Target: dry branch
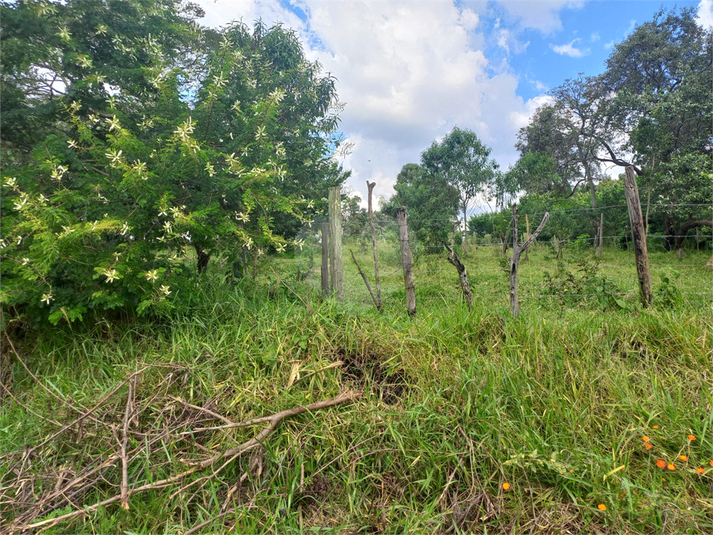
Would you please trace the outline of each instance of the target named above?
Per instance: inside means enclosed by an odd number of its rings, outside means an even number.
[[[366,276],[354,254],[353,250],[350,249],[351,256],[368,290],[377,309],[380,310],[380,303],[374,293]]]
[[[284,419],[310,411],[314,411],[355,400],[359,397],[358,393],[349,391],[331,399],[313,403],[308,405],[295,407],[264,417],[237,424],[245,426],[265,422],[269,424],[253,438],[237,446],[215,454],[198,463],[194,466],[165,479],[130,489],[124,489],[122,484],[121,493],[96,503],[56,517],[36,522],[26,523],[19,522],[7,527],[7,533],[18,533],[41,528],[48,528],[66,520],[70,520],[116,502],[124,503],[130,496],[149,490],[154,490],[166,487],[183,480],[190,475],[203,469],[211,467],[218,461],[222,459],[229,459],[210,475],[199,478],[196,482],[213,477],[236,458],[248,451],[258,447],[262,447],[264,442]],[[59,491],[54,491],[39,501],[47,503],[49,497],[65,491],[76,483],[76,479]],[[114,454],[99,466],[107,466],[122,456]],[[143,370],[130,375],[129,381]],[[129,420],[125,415],[125,422]],[[86,473],[83,478],[87,477]]]

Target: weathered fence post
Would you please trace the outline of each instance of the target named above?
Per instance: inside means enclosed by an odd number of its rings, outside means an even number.
[[[376,297],[375,303],[378,310],[382,311],[382,301],[380,289],[377,244],[376,233],[373,215],[372,200],[372,196],[373,190],[377,183],[367,181],[368,193],[368,214],[371,228],[374,263],[375,275]]]
[[[408,314],[412,316],[416,314],[416,308],[415,285],[413,270],[413,262],[409,239],[406,208],[402,206],[396,210],[403,269],[406,299]]]
[[[624,183],[627,203],[631,226],[637,272],[641,290],[642,301],[646,307],[652,303],[652,285],[647,248],[646,235],[644,231],[643,218],[637,184],[635,174],[633,167],[629,166],[626,169]]]
[[[529,218],[528,214],[525,215],[526,223],[526,237],[525,235],[526,240],[529,239],[530,233],[530,229]],[[528,251],[525,251],[525,260],[529,262],[529,255]]]
[[[603,242],[604,218],[603,211],[600,214],[600,218],[599,231],[598,236],[597,251],[596,255],[600,258],[602,254]]]
[[[329,222],[323,222],[321,231],[322,235],[322,248],[321,271],[321,280],[322,296],[325,300],[329,294],[329,270],[328,266],[329,252]]]
[[[519,312],[519,308],[517,292],[517,278],[521,254],[531,245],[543,229],[549,217],[549,212],[545,213],[541,222],[533,234],[529,236],[527,240],[521,245],[518,244],[518,228],[517,205],[513,204],[513,255],[510,260],[510,306],[513,317],[517,318]]]
[[[335,295],[339,302],[343,302],[343,279],[342,256],[342,238],[341,215],[341,190],[340,186],[336,186],[329,189],[329,239],[330,273],[330,288],[333,295]]]

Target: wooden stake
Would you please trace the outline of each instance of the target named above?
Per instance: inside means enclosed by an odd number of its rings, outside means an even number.
[[[646,306],[650,305],[652,301],[652,285],[647,248],[646,235],[644,231],[643,218],[634,168],[629,165],[626,169],[624,183],[627,203],[631,226],[635,257],[638,277],[640,285],[642,302]]]
[[[367,278],[358,261],[352,249],[350,249],[351,256],[369,292],[377,308],[377,310],[380,310],[379,303],[377,302],[377,298],[372,290]]]
[[[518,245],[518,225],[517,206],[513,204],[513,255],[510,260],[510,305],[512,314],[516,319],[519,314],[519,308],[517,292],[517,278],[521,254],[531,245],[543,229],[549,217],[549,212],[545,213],[543,218],[536,230],[522,245]]]
[[[600,258],[602,254],[603,242],[604,218],[603,211],[600,215],[599,233],[598,236],[597,251],[596,255]]]
[[[408,314],[412,316],[416,314],[416,308],[415,285],[413,270],[413,262],[409,239],[406,208],[402,206],[398,208],[396,212],[399,231],[399,236],[404,276],[406,299]]]
[[[329,222],[324,222],[321,229],[322,237],[322,249],[321,272],[321,282],[322,296],[325,300],[329,294],[329,269],[328,265],[329,257]]]
[[[372,199],[373,190],[377,183],[367,181],[368,193],[368,214],[371,228],[374,263],[375,275],[376,296],[375,303],[378,310],[382,311],[382,301],[380,289],[379,270],[376,233],[373,215]]]
[[[330,270],[330,287],[332,294],[336,296],[338,302],[343,302],[343,279],[342,256],[342,239],[341,216],[341,190],[340,186],[336,186],[329,189],[329,236]]]
[[[529,217],[527,213],[525,216],[526,220],[526,240],[529,239],[530,233]],[[529,262],[529,256],[528,251],[525,251],[525,260]]]

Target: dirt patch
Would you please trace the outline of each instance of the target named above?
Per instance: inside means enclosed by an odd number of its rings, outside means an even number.
[[[338,351],[339,359],[343,361],[342,372],[343,379],[365,389],[369,389],[378,396],[380,400],[389,405],[395,405],[400,401],[408,388],[407,375],[403,369],[386,364],[389,357],[370,352],[362,353],[352,352],[342,349]]]

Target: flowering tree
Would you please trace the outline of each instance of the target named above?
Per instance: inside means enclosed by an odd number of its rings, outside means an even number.
[[[290,232],[290,222],[309,222],[318,207],[313,194],[341,178],[338,170],[329,158],[337,118],[329,112],[336,100],[333,79],[319,75],[319,66],[307,62],[293,34],[278,27],[268,29],[258,23],[252,33],[242,24],[219,33],[199,28],[192,20],[197,11],[182,12],[174,1],[97,3],[74,1],[62,5],[47,2],[19,3],[3,7],[3,39],[14,54],[3,65],[3,89],[36,90],[36,96],[22,98],[17,91],[3,106],[3,111],[27,117],[39,127],[34,131],[7,131],[3,120],[2,273],[2,304],[15,315],[73,321],[90,310],[125,309],[142,312],[152,307],[164,307],[191,287],[185,262],[191,248],[197,252],[199,272],[205,269],[212,252],[232,260],[301,245]],[[154,38],[127,25],[143,21],[163,28],[162,41],[143,42]],[[42,28],[47,37],[27,37],[26,26]],[[93,24],[92,40],[87,40],[87,24]],[[178,50],[188,42],[193,44],[191,50]]]

